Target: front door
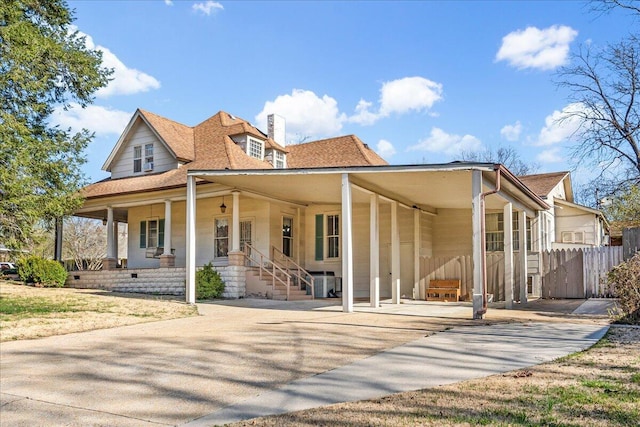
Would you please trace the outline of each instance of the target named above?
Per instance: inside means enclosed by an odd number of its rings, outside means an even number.
[[[284,216],[282,222],[282,253],[288,257],[292,258],[293,254],[293,218]]]

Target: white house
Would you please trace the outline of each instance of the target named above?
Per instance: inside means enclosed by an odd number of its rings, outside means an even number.
[[[460,257],[467,257],[470,265],[460,273],[462,298],[473,301],[474,317],[481,317],[486,309],[487,252],[499,251],[503,254],[500,281],[508,307],[514,300],[527,301],[527,279],[531,256],[514,257],[519,247],[527,247],[533,255],[549,247],[552,230],[547,223],[551,206],[567,213],[573,202],[559,196],[545,199],[502,165],[489,163],[463,163],[416,165],[389,165],[357,137],[352,135],[286,146],[283,119],[271,116],[267,135],[248,122],[222,111],[192,128],[143,110],[137,110],[103,166],[112,176],[83,189],[86,201],[74,215],[103,219],[107,221],[108,247],[103,272],[73,273],[67,284],[80,287],[107,286],[119,290],[186,294],[187,301],[194,302],[195,270],[211,261],[226,281],[226,297],[258,296],[289,299],[314,297],[316,287],[308,281],[311,275],[320,275],[342,294],[343,310],[351,312],[354,299],[365,298],[377,307],[381,298],[390,298],[398,304],[402,296],[424,298],[427,282],[421,259],[436,258],[459,264]],[[114,230],[118,222],[129,223],[127,269],[118,268]]]

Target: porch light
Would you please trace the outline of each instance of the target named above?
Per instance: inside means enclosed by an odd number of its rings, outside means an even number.
[[[226,205],[224,203],[224,197],[223,195],[223,200],[221,205],[220,206],[220,210],[222,214],[223,212],[223,215],[226,211]]]
[[[105,218],[103,218],[102,221],[103,226],[106,226],[107,224],[107,219]]]

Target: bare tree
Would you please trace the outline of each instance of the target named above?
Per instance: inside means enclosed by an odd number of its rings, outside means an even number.
[[[499,163],[505,166],[517,176],[532,174],[538,171],[541,166],[537,163],[525,163],[520,157],[519,153],[512,147],[501,147],[496,150],[490,149],[478,152],[462,151],[460,152],[460,156],[463,161],[482,162]]]
[[[77,217],[69,217],[65,222],[63,237],[63,258],[73,260],[78,270],[99,270],[102,266],[102,261],[106,254],[106,234],[105,229],[101,222],[96,220]]]
[[[574,135],[579,142],[573,147],[572,157],[576,162],[596,166],[600,172],[599,180],[608,177],[614,187],[626,187],[640,180],[640,148],[638,141],[640,130],[640,111],[638,101],[640,86],[640,48],[638,37],[630,36],[621,42],[609,45],[599,49],[588,45],[581,48],[578,53],[572,55],[572,64],[561,69],[558,73],[560,86],[568,88],[571,92],[572,106],[559,121],[576,121],[580,124]]]
[[[636,14],[640,14],[640,5],[637,1],[631,0],[594,0],[590,2],[590,9],[595,12],[602,13],[608,13],[613,10],[619,8],[625,9],[632,12]]]

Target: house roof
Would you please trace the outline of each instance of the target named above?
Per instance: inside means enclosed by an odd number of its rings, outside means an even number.
[[[519,179],[536,194],[541,197],[547,197],[552,190],[561,182],[566,178],[570,180],[570,172],[566,171],[557,172],[549,173],[518,176]],[[573,196],[569,180],[568,185],[568,189],[565,184],[565,191],[567,200],[571,201],[573,200]]]
[[[287,160],[287,165],[292,168],[340,167],[351,166],[384,165],[389,164],[374,151],[365,144],[355,135],[348,135],[340,137],[299,144],[290,146],[290,155]]]
[[[224,170],[229,169],[273,169],[272,163],[248,156],[239,145],[234,142],[233,136],[247,134],[264,141],[266,149],[273,148],[287,153],[287,166],[291,168],[310,168],[340,166],[353,166],[386,165],[386,162],[358,138],[352,135],[300,144],[285,148],[267,136],[247,121],[222,111],[193,127],[189,127],[145,110],[137,110],[105,164],[105,169],[110,170],[111,165],[130,130],[138,118],[146,122],[178,160],[187,163],[176,169],[160,173],[114,179],[109,178],[92,184],[83,189],[83,195],[88,198],[96,198],[125,193],[132,193],[167,189],[186,185],[186,172],[190,169]]]
[[[138,110],[141,114],[164,141],[179,160],[190,161],[194,159],[194,130],[190,127],[150,112],[142,110]]]

